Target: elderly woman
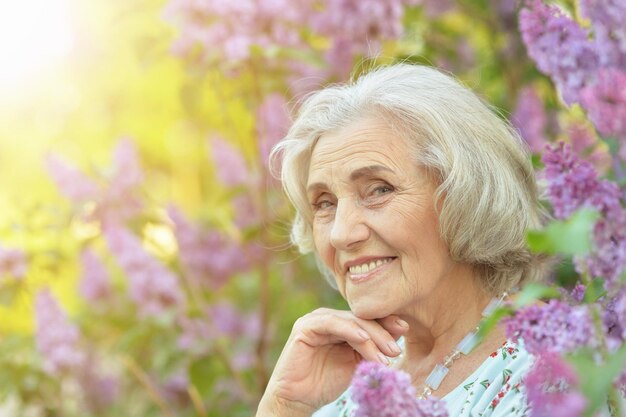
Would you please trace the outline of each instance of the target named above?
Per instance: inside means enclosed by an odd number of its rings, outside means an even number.
[[[535,180],[528,153],[518,135],[477,96],[450,77],[430,68],[405,64],[374,70],[348,85],[332,86],[311,95],[304,103],[287,136],[273,151],[282,158],[282,180],[287,194],[297,210],[291,237],[302,252],[314,251],[323,272],[348,303],[350,311],[321,308],[298,319],[277,363],[256,416],[350,416],[355,408],[347,389],[359,361],[376,361],[408,372],[420,396],[435,396],[445,400],[450,416],[522,416],[527,410],[521,381],[532,360],[522,347],[507,341],[502,329],[496,328],[478,344],[476,332],[480,319],[512,289],[540,274],[539,260],[525,246],[525,231],[540,226],[540,212]]]

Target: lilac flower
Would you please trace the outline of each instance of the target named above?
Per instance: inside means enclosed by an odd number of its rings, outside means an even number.
[[[244,229],[258,225],[260,221],[259,214],[250,195],[246,194],[242,194],[233,198],[232,202],[235,213],[235,223],[240,229]]]
[[[51,154],[46,159],[46,164],[48,172],[63,195],[74,203],[83,203],[87,201],[95,200],[101,192],[100,186],[76,167],[65,161],[58,156]]]
[[[79,286],[80,293],[88,302],[94,302],[106,299],[111,295],[112,291],[107,270],[99,257],[92,250],[86,249],[81,252],[82,276]]]
[[[202,285],[207,285],[213,289],[217,289],[227,282],[234,274],[248,269],[254,259],[257,259],[258,253],[257,247],[251,244],[243,245],[214,230],[204,230],[188,221],[179,210],[174,207],[169,207],[168,214],[175,226],[175,233],[180,249],[180,259],[186,275],[195,283]]]
[[[237,186],[246,184],[248,181],[249,173],[244,159],[240,152],[233,148],[229,143],[218,137],[214,137],[210,140],[213,159],[217,172],[218,177],[222,183],[228,186]]]
[[[602,319],[608,347],[611,352],[619,348],[626,340],[626,290],[623,289],[608,300],[602,311]]]
[[[417,401],[418,417],[447,417],[449,416],[447,408],[445,402],[438,399],[432,396]]]
[[[315,32],[331,39],[332,45],[326,56],[330,61],[340,78],[344,78],[351,67],[353,57],[358,54],[373,55],[379,52],[380,41],[386,39],[397,39],[403,35],[402,19],[404,12],[404,6],[415,1],[395,0],[382,2],[377,0],[325,0],[324,7],[321,11],[311,14],[310,24]]]
[[[363,362],[358,365],[352,381],[352,399],[358,406],[354,417],[419,417],[415,389],[411,383],[409,375],[404,372],[391,369],[381,364],[370,362]]]
[[[604,284],[607,290],[613,289],[617,285],[619,285],[619,279],[626,269],[626,211],[620,207],[620,208],[613,210],[596,222],[593,232],[594,247],[592,253],[583,260],[576,259],[578,265],[584,262],[590,274],[595,277],[603,277],[605,280]]]
[[[100,181],[95,181],[74,166],[53,155],[47,158],[47,167],[50,174],[62,194],[77,205],[89,202],[95,203],[95,208],[84,217],[88,220],[96,220],[105,225],[122,222],[137,215],[142,210],[142,203],[137,191],[143,180],[143,174],[139,164],[137,152],[131,141],[126,138],[120,141],[113,152],[113,163],[108,175]]]
[[[577,374],[555,353],[545,353],[539,357],[531,370],[526,376],[524,381],[526,388],[528,402],[531,408],[530,417],[577,417],[582,416],[586,406],[586,399],[576,388],[578,383]]]
[[[617,69],[608,68],[610,69],[600,69],[597,74],[597,82],[584,88],[581,92],[581,102],[587,111],[588,116],[602,135],[621,137],[626,138],[626,73]]]
[[[540,0],[531,0],[528,6],[522,9],[520,13],[520,30],[529,55],[534,60],[541,71],[550,76],[557,86],[566,103],[570,104],[578,100],[578,92],[593,80],[593,75],[599,64],[599,58],[592,42],[588,40],[586,32],[573,20],[565,15],[559,7],[546,5]]]
[[[542,151],[546,143],[545,131],[547,123],[547,120],[542,101],[536,92],[532,87],[525,87],[520,93],[512,118],[512,122],[515,127],[520,130],[521,136],[528,144],[530,148],[534,153],[538,153]]]
[[[548,148],[543,155],[542,160],[545,166],[544,174],[548,184],[548,194],[556,218],[563,219],[569,217],[572,213],[585,204],[590,196],[594,194],[599,183],[596,172],[592,165],[579,159],[572,151],[570,145],[561,142],[558,146]]]
[[[22,250],[13,248],[4,248],[0,246],[0,277],[7,275],[17,279],[22,279],[26,275],[27,267],[27,262],[25,253]]]
[[[577,302],[582,302],[584,298],[586,290],[586,286],[582,284],[579,283],[575,285],[575,286],[572,290],[570,296]]]
[[[513,317],[505,319],[507,337],[514,339],[523,339],[526,349],[532,354],[542,354],[546,352],[569,352],[584,346],[591,346],[595,343],[593,323],[589,312],[586,306],[572,306],[557,300],[551,300],[545,305],[531,305],[518,310]]]
[[[112,178],[111,185],[114,189],[124,193],[128,190],[131,190],[141,185],[144,179],[144,174],[139,161],[139,156],[136,148],[130,138],[124,137],[118,142],[113,151]]]
[[[567,136],[572,146],[573,151],[580,157],[585,159],[593,165],[600,174],[605,172],[611,167],[612,159],[609,151],[597,146],[598,141],[593,131],[593,127],[578,123],[571,123],[566,130]]]
[[[283,47],[295,48],[302,44],[300,29],[304,24],[306,16],[311,10],[311,0],[263,0],[244,0],[233,2],[225,2],[217,0],[196,1],[192,0],[171,0],[164,11],[167,20],[178,26],[180,34],[173,47],[175,54],[188,57],[199,50],[201,63],[215,62],[229,64],[238,63],[249,58],[253,47],[270,48]]]
[[[579,2],[582,15],[592,21],[592,28],[594,35],[594,43],[596,48],[599,52],[601,65],[607,67],[626,68],[626,3],[620,0],[583,0]]]
[[[104,234],[111,252],[127,276],[130,284],[130,297],[137,305],[142,315],[156,315],[167,309],[179,306],[184,299],[176,276],[159,261],[145,251],[139,239],[134,235],[122,227],[109,227],[104,230]]]
[[[290,118],[287,101],[283,95],[276,93],[266,96],[257,111],[257,130],[259,145],[260,156],[263,163],[267,164],[270,151],[277,142],[284,137],[287,132],[290,125]]]
[[[70,323],[65,313],[61,308],[57,301],[48,289],[44,289],[37,294],[35,302],[36,330],[36,338],[37,348],[44,360],[44,371],[56,375],[78,369],[83,365],[86,358],[85,354],[79,346],[80,333],[77,327]]]
[[[104,410],[116,401],[120,392],[120,387],[118,378],[110,374],[102,373],[102,365],[96,358],[92,351],[87,356],[85,365],[76,371],[76,376],[81,387],[86,407],[89,411],[95,415],[101,415]]]

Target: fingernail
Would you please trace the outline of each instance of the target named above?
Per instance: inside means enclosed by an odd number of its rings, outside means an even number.
[[[394,341],[390,342],[387,345],[390,350],[395,353],[401,353],[401,349],[398,344]]]
[[[358,331],[358,335],[364,340],[366,340],[370,339],[370,337],[368,333],[361,329],[361,330]]]
[[[401,327],[406,328],[410,327],[409,326],[407,322],[401,319],[397,319],[399,320],[396,320],[396,324]]]
[[[389,359],[382,353],[380,351],[377,355],[378,358],[381,363],[385,365],[389,365],[390,363]]]

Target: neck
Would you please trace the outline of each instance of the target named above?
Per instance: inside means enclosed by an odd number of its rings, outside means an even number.
[[[482,311],[492,298],[484,289],[470,267],[459,266],[447,280],[437,287],[437,291],[417,305],[409,306],[399,316],[409,323],[410,331],[405,336],[405,348],[404,357],[400,366],[414,375],[428,374],[436,363],[441,362],[444,356],[448,355],[460,340],[477,326],[481,319]]]

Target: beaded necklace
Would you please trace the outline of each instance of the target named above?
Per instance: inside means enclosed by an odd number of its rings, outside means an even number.
[[[425,398],[431,395],[433,391],[437,390],[448,373],[455,360],[459,359],[461,355],[468,355],[481,341],[479,335],[481,325],[479,324],[462,339],[456,346],[450,354],[445,357],[442,363],[437,363],[424,382],[424,388],[418,396],[419,400]],[[492,312],[501,305],[503,301],[508,294],[505,292],[498,298],[494,297],[484,309],[481,314],[483,319],[491,315]]]

